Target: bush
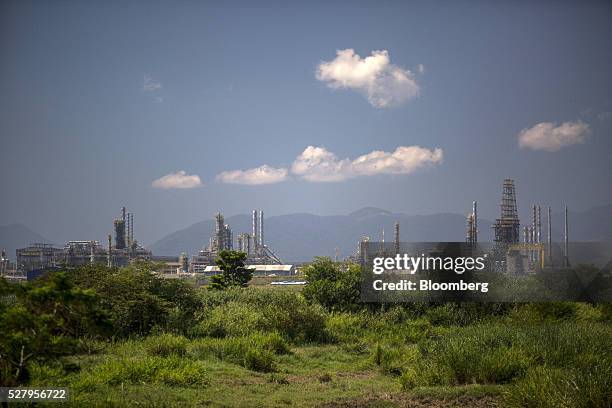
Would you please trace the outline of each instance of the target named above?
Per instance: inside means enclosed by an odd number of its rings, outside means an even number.
[[[295,343],[324,342],[330,339],[325,327],[325,313],[319,306],[308,304],[299,293],[269,289],[237,288],[231,288],[223,291],[206,291],[202,297],[202,301],[205,306],[199,317],[200,323],[190,332],[193,337],[209,336],[221,338],[231,336],[244,336],[261,331],[267,331],[276,332],[287,339]]]
[[[317,303],[321,305],[329,311],[355,311],[363,306],[359,304],[360,290],[360,279],[361,269],[359,265],[353,264],[341,264],[333,262],[330,258],[324,257],[317,257],[312,263],[304,268],[304,273],[308,283],[301,292],[308,301]]]
[[[69,355],[77,351],[79,346],[77,338],[87,334],[102,335],[107,332],[108,326],[105,312],[99,308],[99,299],[93,291],[75,287],[63,271],[44,276],[38,280],[17,285],[2,284],[1,290],[7,298],[13,298],[10,302],[1,301],[0,320],[0,386],[12,386],[27,383],[29,379],[29,367],[33,361],[43,362],[55,360],[62,356]]]
[[[418,355],[418,350],[412,347],[407,348],[395,345],[391,345],[377,343],[372,352],[372,359],[373,363],[381,368],[385,372],[394,375],[400,375],[406,368],[409,365],[415,361]]]
[[[265,372],[270,372],[275,371],[275,365],[273,355],[270,351],[264,349],[254,348],[247,348],[247,351],[244,357],[243,364],[244,367],[254,371]]]
[[[159,327],[163,330],[184,333],[195,323],[195,313],[201,306],[193,286],[183,281],[175,279],[165,279],[153,273],[155,265],[147,262],[138,262],[124,268],[110,268],[100,265],[88,265],[77,268],[70,273],[70,280],[76,285],[82,288],[93,289],[99,296],[100,304],[109,315],[115,336],[124,337],[132,335],[148,335],[154,327]]]
[[[270,328],[261,310],[253,306],[240,303],[234,301],[230,301],[211,310],[200,323],[191,330],[191,334],[197,336],[209,336],[219,338],[231,336],[244,336],[257,331],[270,329]]]
[[[419,378],[417,372],[413,369],[409,368],[409,369],[404,370],[400,377],[400,383],[403,390],[407,391],[411,390],[416,387],[419,383]]]
[[[166,357],[172,355],[182,356],[185,355],[187,348],[187,341],[184,337],[170,334],[163,334],[156,336],[150,336],[144,340],[144,347],[148,354],[154,356],[161,356]]]

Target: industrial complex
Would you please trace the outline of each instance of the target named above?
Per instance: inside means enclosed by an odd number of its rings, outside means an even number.
[[[91,240],[68,241],[63,248],[57,248],[52,245],[43,243],[34,243],[27,247],[16,250],[16,262],[14,271],[17,276],[30,277],[36,276],[46,270],[66,266],[73,267],[88,264],[104,264],[110,267],[117,266],[117,267],[126,266],[131,262],[137,260],[148,260],[152,259],[151,251],[141,247],[134,238],[134,214],[127,212],[124,206],[121,210],[121,216],[113,221],[114,233],[114,246],[113,242],[113,236],[109,233],[107,246],[102,245],[99,241]]]
[[[14,279],[32,278],[49,269],[65,267],[74,267],[87,264],[102,264],[112,267],[121,267],[138,260],[149,260],[158,263],[162,274],[180,276],[193,275],[211,276],[220,272],[215,262],[221,251],[234,249],[247,255],[245,264],[254,270],[256,276],[292,275],[296,273],[295,265],[286,265],[265,242],[264,213],[260,210],[252,210],[252,231],[240,232],[235,239],[231,226],[225,223],[224,216],[220,213],[215,214],[215,227],[209,241],[199,252],[191,257],[185,253],[175,256],[153,256],[150,250],[141,247],[134,238],[134,213],[128,212],[123,206],[119,217],[113,220],[113,234],[108,234],[108,242],[104,245],[94,240],[69,241],[61,248],[45,243],[34,243],[27,247],[16,250],[16,263],[12,265],[3,250],[0,259],[0,275]],[[552,248],[551,208],[547,207],[547,231],[546,244],[543,239],[540,205],[531,206],[532,221],[521,229],[518,213],[514,180],[506,178],[503,182],[499,216],[493,224],[494,236],[493,244],[479,243],[477,201],[472,202],[472,211],[467,216],[465,242],[473,251],[488,252],[490,270],[518,275],[534,273],[553,265]],[[562,261],[553,266],[569,267],[568,240],[568,212],[565,206],[564,241],[562,251]],[[359,262],[365,258],[360,252],[363,245],[371,240],[365,236],[360,239],[356,254],[346,259]],[[400,249],[400,226],[397,221],[394,226],[394,248],[397,253]],[[380,245],[383,251],[385,242],[383,228]]]
[[[531,223],[523,227],[523,240],[520,239],[520,221],[518,215],[515,184],[513,179],[504,179],[500,207],[500,216],[493,225],[494,235],[494,242],[491,259],[491,270],[518,275],[537,272],[547,267],[550,268],[554,266],[569,267],[569,247],[568,210],[565,206],[563,258],[561,265],[553,265],[552,251],[553,247],[552,240],[551,206],[547,210],[547,242],[545,246],[542,237],[541,206],[533,204],[532,209],[532,216]],[[467,227],[466,242],[474,247],[478,244],[477,204],[474,200],[472,213],[467,216]]]

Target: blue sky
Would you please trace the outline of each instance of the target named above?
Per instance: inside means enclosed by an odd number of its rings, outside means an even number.
[[[497,217],[503,177],[516,178],[520,214],[526,217],[531,203],[582,210],[611,202],[612,58],[610,51],[612,6],[603,2],[261,2],[53,2],[3,1],[0,5],[0,170],[1,178],[0,225],[19,221],[58,242],[69,239],[103,239],[123,204],[135,212],[136,237],[148,244],[174,230],[211,217],[216,210],[231,215],[261,208],[269,215],[293,213],[345,214],[366,205],[411,214],[469,211],[472,200],[478,200],[482,217]],[[275,183],[254,185],[226,183],[222,173],[264,166],[277,170]],[[202,185],[188,188],[155,188],[153,181],[179,171],[198,177]],[[309,145],[336,158],[296,168],[295,163]],[[351,161],[374,150],[390,153],[363,168]],[[354,50],[353,63],[335,72],[339,50]],[[400,147],[419,146],[424,159],[390,154]],[[377,51],[386,51],[387,60],[363,60]],[[519,135],[525,129],[527,144],[519,147]],[[442,157],[431,157],[436,148],[442,150]],[[320,179],[331,172],[333,181]],[[191,177],[183,187],[196,184]]]

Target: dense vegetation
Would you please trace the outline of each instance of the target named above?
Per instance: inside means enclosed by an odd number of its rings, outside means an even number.
[[[143,263],[120,269],[92,266],[52,274],[27,284],[12,285],[0,279],[0,385],[69,386],[74,405],[155,405],[270,406],[458,406],[609,407],[612,401],[612,315],[610,306],[581,303],[509,304],[448,303],[442,304],[363,305],[359,303],[359,268],[320,258],[304,269],[309,283],[302,292],[284,288],[244,287],[238,282],[213,288],[196,288],[184,281],[160,278],[151,272],[153,265]],[[232,271],[242,274],[244,270],[228,267],[227,281],[232,283]]]

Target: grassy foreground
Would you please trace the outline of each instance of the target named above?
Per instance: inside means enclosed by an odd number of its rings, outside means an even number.
[[[65,386],[71,389],[73,406],[153,406],[272,407],[296,406],[349,407],[503,406],[516,407],[609,407],[612,403],[612,326],[608,307],[576,303],[505,305],[452,304],[433,305],[413,304],[383,309],[348,312],[329,312],[318,305],[306,302],[301,293],[277,288],[237,288],[224,291],[199,290],[201,306],[196,315],[196,323],[181,334],[157,327],[149,335],[109,341],[81,338],[80,354],[64,357],[61,361],[33,364],[29,386]]]

